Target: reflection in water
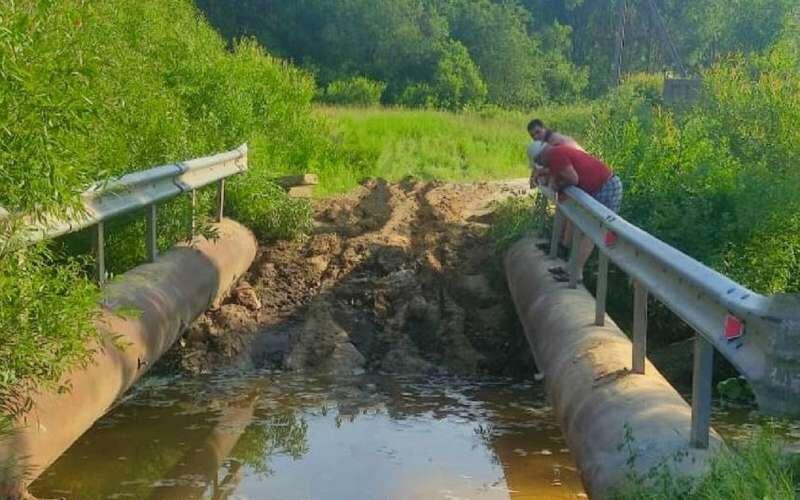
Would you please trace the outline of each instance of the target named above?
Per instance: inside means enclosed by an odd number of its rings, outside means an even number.
[[[187,380],[147,378],[128,399],[93,427],[30,488],[44,498],[62,495],[72,499],[138,498],[165,499],[361,499],[386,498],[497,499],[572,498],[583,496],[578,474],[539,387],[500,380],[477,383],[449,378],[430,380],[367,376],[333,380],[277,372]]]
[[[717,401],[712,411],[712,424],[727,443],[747,443],[753,436],[765,431],[779,440],[785,449],[794,453],[800,453],[800,419],[795,419],[776,417],[770,417],[759,413],[758,408],[753,404],[740,404],[721,401]]]
[[[212,498],[219,499],[228,498],[227,493],[234,490],[241,479],[241,464],[233,463],[223,480],[218,480],[221,466],[241,437],[245,429],[252,421],[257,397],[252,394],[242,401],[234,401],[220,410],[217,423],[198,448],[192,449],[160,480],[155,485],[151,498],[166,500],[174,499],[178,500],[182,499],[186,500],[203,498],[206,490],[211,489]]]

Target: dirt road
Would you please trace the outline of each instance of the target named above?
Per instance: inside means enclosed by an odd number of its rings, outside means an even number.
[[[165,365],[198,374],[226,364],[345,374],[373,371],[411,373],[445,371],[459,373],[532,374],[533,365],[511,305],[500,270],[500,264],[488,234],[493,202],[527,191],[527,181],[468,184],[408,181],[393,184],[373,180],[346,196],[315,201],[315,233],[304,242],[280,242],[261,247],[255,263],[226,303],[200,318],[166,357]]]

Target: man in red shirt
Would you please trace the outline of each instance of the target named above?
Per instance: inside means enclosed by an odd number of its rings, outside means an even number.
[[[623,187],[621,181],[608,166],[598,159],[583,151],[565,145],[544,148],[536,157],[536,162],[544,167],[536,176],[546,177],[554,190],[560,191],[569,186],[576,186],[584,191],[615,213],[619,211],[623,193]],[[583,238],[578,263],[581,275],[585,264],[593,250],[595,244],[588,238]],[[557,280],[566,282],[569,278],[568,273],[561,267],[551,269]]]

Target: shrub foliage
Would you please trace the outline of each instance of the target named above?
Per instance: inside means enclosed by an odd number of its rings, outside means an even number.
[[[653,92],[653,85],[640,78],[634,79],[614,93],[595,115],[586,137],[590,149],[596,151],[620,173],[626,185],[623,216],[696,258],[762,293],[800,292],[800,198],[800,175],[796,166],[800,160],[800,149],[796,131],[800,125],[800,84],[794,52],[779,45],[763,55],[746,58],[741,56],[726,59],[705,72],[703,95],[699,103],[687,111],[674,112],[660,105],[660,96]]]
[[[386,87],[384,83],[373,81],[363,77],[355,77],[347,79],[334,81],[328,84],[321,96],[321,101],[334,105],[363,106],[374,106],[380,104],[382,95]]]
[[[79,205],[79,194],[93,182],[140,169],[231,149],[246,141],[250,144],[250,172],[229,181],[229,214],[258,229],[266,238],[292,236],[308,225],[308,209],[275,188],[266,188],[269,177],[318,163],[327,150],[325,134],[311,109],[315,86],[310,76],[271,56],[252,40],[241,40],[231,47],[210,27],[189,0],[11,0],[0,5],[0,205],[12,213],[63,215],[67,208]],[[10,249],[14,236],[8,223],[3,229],[0,256],[0,391],[7,394],[31,383],[55,385],[68,367],[87,359],[95,331],[91,324],[100,291],[86,278],[87,261],[69,255],[89,250],[87,241],[77,236],[54,252],[44,247]],[[143,225],[135,214],[110,228],[108,246],[111,270],[118,273],[143,259]],[[160,245],[165,248],[189,233],[186,199],[166,203],[160,207]],[[200,193],[203,206],[210,207],[211,193]]]

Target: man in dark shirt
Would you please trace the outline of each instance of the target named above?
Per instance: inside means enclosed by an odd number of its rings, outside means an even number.
[[[564,145],[546,148],[537,156],[536,162],[543,167],[538,175],[545,176],[549,179],[550,187],[559,192],[569,186],[576,186],[584,191],[615,213],[619,211],[623,193],[623,187],[621,181],[605,163],[585,152],[568,146]],[[584,266],[595,246],[589,238],[583,238],[578,263],[581,275]],[[569,279],[566,271],[561,266],[551,270],[558,281],[565,281]]]
[[[548,128],[546,128],[542,120],[538,119],[533,119],[528,124],[527,129],[529,134],[534,141],[541,141],[546,144],[553,147],[563,145],[567,145],[585,152],[583,147],[579,145],[577,141],[571,137]]]

